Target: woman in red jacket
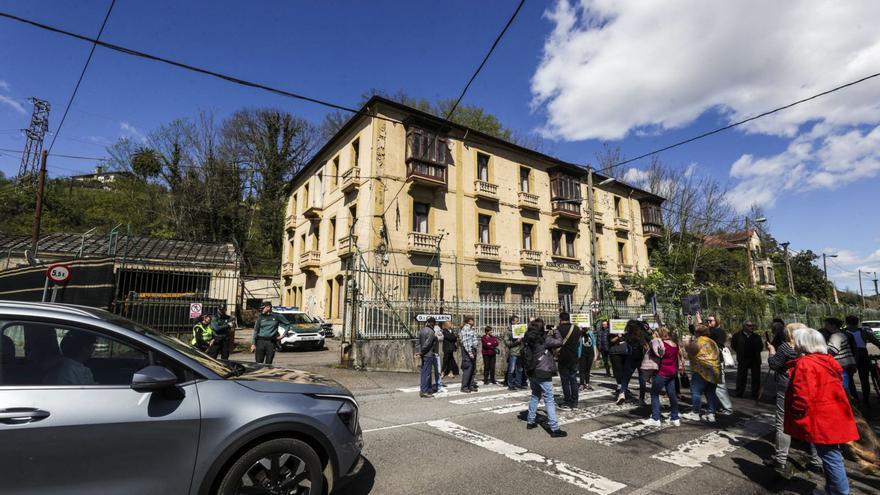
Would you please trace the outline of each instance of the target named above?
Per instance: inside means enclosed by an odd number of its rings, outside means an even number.
[[[814,444],[822,460],[826,481],[825,492],[830,495],[845,495],[849,493],[849,487],[840,446],[845,443],[859,439],[853,413],[842,384],[842,368],[832,356],[828,355],[825,340],[819,332],[813,329],[805,328],[794,331],[794,349],[801,356],[791,362],[789,387],[786,392],[785,405],[784,432],[797,439]]]

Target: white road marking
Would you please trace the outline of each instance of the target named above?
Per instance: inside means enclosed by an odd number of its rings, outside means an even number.
[[[510,444],[498,439],[445,420],[429,421],[428,425],[463,441],[483,448],[517,462],[555,478],[566,482],[593,493],[608,495],[626,487],[626,485],[587,471],[558,460],[550,459],[521,447]]]
[[[451,397],[461,395],[470,395],[460,391],[460,387],[453,385],[451,386],[447,386],[446,392],[439,392],[433,395],[440,397]],[[503,390],[507,390],[507,388],[505,387],[493,385],[484,385],[476,392],[470,392],[470,394],[477,394],[489,392],[495,392]],[[420,387],[399,388],[396,390],[406,393],[413,393],[420,392]]]
[[[531,395],[529,391],[520,391],[516,392],[512,392],[487,396],[471,397],[449,401],[449,403],[459,405],[476,404],[512,398],[517,398]]]
[[[652,456],[656,459],[683,467],[697,467],[710,462],[711,457],[722,457],[734,451],[739,447],[761,437],[773,429],[772,417],[768,415],[760,415],[755,418],[738,424],[729,430],[717,430],[680,445],[676,449],[666,450]]]
[[[559,425],[565,425],[594,418],[617,413],[628,412],[638,407],[637,405],[625,403],[619,406],[615,403],[606,403],[602,404],[564,413],[558,416]]]
[[[516,412],[520,412],[528,409],[528,401],[516,404],[504,404],[481,408],[481,410],[498,414],[506,414]],[[583,400],[608,396],[607,391],[592,391],[594,392],[581,393],[579,396],[579,400]],[[531,396],[530,391],[522,396]],[[453,403],[458,401],[449,401]]]
[[[603,445],[610,446],[637,438],[672,427],[671,423],[667,421],[662,422],[661,426],[651,426],[645,423],[643,419],[624,423],[587,433],[582,436],[583,439],[593,441]]]
[[[694,471],[694,469],[685,467],[675,471],[664,477],[656,480],[629,493],[628,495],[653,495],[660,491],[661,488],[677,480]]]
[[[424,424],[428,421],[421,421],[417,422],[402,424],[398,424],[375,428],[370,429],[362,430],[362,433],[369,433],[379,431],[389,430],[394,429],[406,427]]]

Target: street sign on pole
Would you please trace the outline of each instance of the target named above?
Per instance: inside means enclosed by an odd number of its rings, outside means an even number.
[[[446,314],[418,314],[416,317],[416,321],[422,322],[426,322],[430,318],[434,318],[436,322],[451,321],[452,319],[452,315]]]
[[[202,314],[203,308],[202,303],[190,303],[190,318],[193,319],[199,318]]]
[[[47,272],[47,276],[48,280],[56,284],[62,284],[66,283],[69,279],[71,275],[71,270],[68,265],[60,264],[53,264],[48,267]]]

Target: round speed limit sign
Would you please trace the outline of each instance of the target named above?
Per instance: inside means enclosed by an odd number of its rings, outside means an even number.
[[[69,266],[61,264],[50,265],[47,271],[47,278],[51,281],[58,284],[62,284],[68,281],[71,275],[71,270]]]

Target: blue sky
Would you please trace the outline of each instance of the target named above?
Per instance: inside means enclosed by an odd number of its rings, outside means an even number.
[[[743,17],[748,24],[789,26],[787,12],[766,12],[756,21],[741,13],[689,8],[677,1],[664,4],[666,12],[644,8],[636,2],[595,1],[581,6],[529,0],[464,101],[485,107],[518,133],[544,133],[547,151],[571,162],[590,163],[603,141],[621,145],[626,156],[634,156],[753,113],[835,86],[865,68],[854,62],[833,72],[821,64],[878,45],[876,30],[829,33],[817,29],[818,36],[850,37],[829,53],[791,52],[800,35],[776,29],[782,41],[766,41],[753,51],[728,32],[743,31],[736,21],[718,21]],[[456,97],[514,8],[516,1],[450,2],[187,2],[118,0],[102,39],[111,42],[354,107],[370,87],[432,99]],[[869,132],[877,125],[875,112],[858,98],[878,102],[880,80],[874,80],[845,98],[832,99],[747,130],[727,132],[662,154],[663,162],[682,168],[696,162],[698,174],[710,174],[733,188],[737,204],[758,203],[765,207],[772,235],[796,248],[841,253],[830,273],[841,285],[857,288],[855,268],[880,270],[880,217],[877,212],[878,180],[871,167],[878,150]],[[241,107],[275,106],[318,122],[328,109],[98,48],[53,152],[65,154],[105,157],[104,147],[123,136],[137,137],[172,119],[211,110],[219,119]],[[25,98],[36,95],[53,103],[50,130],[54,131],[89,49],[89,44],[0,19],[0,148],[21,149],[30,110]],[[96,34],[109,1],[56,2],[0,0],[0,10],[91,36]],[[52,157],[48,166],[53,176],[89,171],[94,162]],[[802,3],[797,23],[802,28],[829,16]],[[0,169],[9,176],[18,172],[18,155],[0,151]],[[854,164],[831,179],[818,173],[843,159]],[[838,15],[866,16],[857,10]],[[701,39],[681,41],[682,33]],[[880,62],[872,50],[867,62]]]

